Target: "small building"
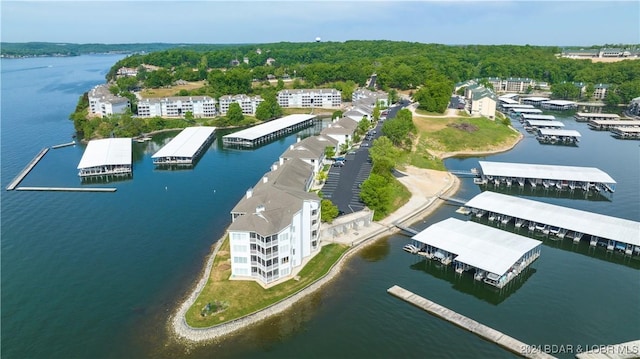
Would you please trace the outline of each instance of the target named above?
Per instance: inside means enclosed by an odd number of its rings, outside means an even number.
[[[594,89],[593,98],[597,99],[604,100],[607,94],[607,91],[610,86],[611,85],[599,83],[594,86]]]
[[[90,140],[77,167],[79,177],[101,176],[122,175],[132,175],[132,138],[105,138],[107,139]]]
[[[325,151],[327,147],[332,147],[337,150],[338,144],[339,142],[335,139],[328,136],[320,135],[308,137],[302,140],[298,139],[296,143],[291,145],[280,157],[286,161],[294,159],[299,159],[311,165],[314,175],[322,170],[325,159]]]
[[[355,90],[352,94],[352,103],[355,105],[362,104],[372,108],[377,105],[381,108],[387,108],[389,105],[389,96],[386,92],[382,91],[371,91],[365,88],[360,88]]]
[[[446,265],[452,264],[457,272],[473,271],[474,278],[496,287],[502,288],[524,270],[538,258],[540,254],[541,241],[536,240],[469,221],[463,221],[452,217],[430,226],[411,238],[417,242],[425,256],[430,259],[436,260]]]
[[[337,141],[337,145],[336,150],[339,150],[343,144],[352,142],[354,134],[358,126],[358,121],[348,117],[343,117],[339,119],[332,122],[329,126],[324,128],[321,132],[321,136],[322,135],[332,138]]]
[[[473,88],[468,88],[469,94],[468,98],[470,101],[470,112],[472,116],[481,116],[486,117],[490,119],[494,119],[495,117],[497,98],[495,94],[492,91],[481,86]]]

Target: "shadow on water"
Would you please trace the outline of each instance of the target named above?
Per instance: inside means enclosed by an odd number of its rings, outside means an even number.
[[[505,226],[498,227],[497,224],[491,223],[485,218],[477,218],[472,215],[471,220],[480,223],[513,233],[535,239],[541,241],[547,246],[581,254],[605,261],[623,265],[636,269],[640,269],[640,258],[637,256],[630,256],[618,251],[609,251],[605,248],[601,246],[593,247],[589,245],[588,240],[589,236],[585,236],[579,243],[575,243],[570,239],[566,238],[562,239],[554,236],[543,235],[542,233],[535,232],[531,232],[524,228],[516,229],[514,224],[510,222]]]
[[[593,191],[584,191],[580,189],[577,189],[573,191],[569,190],[562,190],[538,188],[533,188],[528,185],[521,187],[519,185],[508,187],[505,185],[499,186],[489,185],[479,185],[481,191],[490,191],[509,195],[557,198],[594,201],[602,201],[611,202],[611,196],[613,195],[608,196],[602,193]]]
[[[128,181],[133,179],[133,174],[127,174],[125,175],[103,175],[97,176],[81,177],[81,185],[107,184]]]
[[[478,281],[473,278],[473,273],[465,272],[462,274],[457,274],[452,266],[446,266],[436,261],[430,260],[416,255],[416,262],[409,267],[413,270],[422,271],[431,275],[437,278],[445,280],[452,284],[452,288],[463,293],[472,295],[477,298],[494,305],[500,304],[517,291],[537,270],[531,266],[535,265],[535,262],[524,270],[504,287],[500,289],[492,286],[483,282]]]

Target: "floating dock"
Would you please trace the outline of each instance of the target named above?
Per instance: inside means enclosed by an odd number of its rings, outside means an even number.
[[[602,113],[591,113],[577,112],[574,116],[575,120],[578,122],[587,122],[590,120],[620,120],[620,116],[616,114]]]
[[[449,309],[396,285],[387,290],[388,293],[413,305],[437,317],[445,320],[480,337],[485,340],[492,342],[518,355],[528,358],[545,359],[554,357],[548,354],[538,351],[532,350],[527,350],[527,348],[536,348],[505,334]]]
[[[493,184],[497,186],[504,185],[510,187],[517,183],[521,188],[528,184],[533,188],[542,187],[546,189],[568,190],[582,189],[583,191],[614,192],[616,181],[607,174],[599,169],[591,167],[584,167],[549,165],[479,161],[480,167],[477,171],[478,177],[474,178],[474,183],[480,185]]]
[[[87,187],[19,187],[15,190],[22,191],[47,191],[70,192],[115,192],[118,188],[114,188],[94,187],[95,188]]]
[[[78,174],[80,177],[93,176],[116,175],[130,175],[132,172],[132,142],[131,138],[106,138],[108,139],[91,140],[88,144],[78,165]]]
[[[49,148],[43,148],[28,164],[11,182],[6,188],[6,190],[14,190],[19,184],[26,176],[37,164],[44,156],[49,150]]]
[[[51,148],[53,149],[57,149],[70,146],[74,146],[76,143],[75,141],[71,141],[73,142],[65,143],[61,144],[52,146]]]
[[[188,127],[183,130],[168,143],[164,146],[152,156],[154,165],[165,165],[169,164],[186,165],[192,165],[198,158],[211,140],[215,132],[216,127],[210,127],[203,126],[199,127]]]
[[[257,125],[247,129],[223,136],[223,144],[227,146],[254,147],[273,140],[277,138],[290,133],[298,129],[311,126],[316,116],[303,114],[295,114]]]
[[[540,256],[541,241],[507,232],[470,221],[464,221],[454,218],[449,218],[432,225],[412,237],[412,245],[421,250],[416,253],[430,259],[438,261],[445,265],[453,265],[457,273],[472,272],[475,280],[482,281],[498,288],[502,288],[515,278]]]
[[[574,130],[555,129],[549,128],[538,128],[536,138],[540,143],[561,144],[566,144],[573,145],[578,143],[581,135],[578,131]]]
[[[486,216],[490,222],[505,227],[510,223],[514,224],[515,230],[527,229],[532,233],[540,233],[547,236],[554,236],[559,239],[570,238],[576,243],[583,239],[588,239],[591,247],[601,246],[610,251],[619,251],[627,255],[640,256],[640,222],[574,209],[488,191],[486,191],[476,196],[464,205],[471,210],[471,216],[478,218]]]

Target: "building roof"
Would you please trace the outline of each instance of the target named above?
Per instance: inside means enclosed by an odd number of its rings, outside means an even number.
[[[574,130],[555,129],[541,128],[537,130],[541,135],[556,136],[578,137],[581,137],[581,135],[578,131]]]
[[[208,96],[169,96],[171,97],[153,98],[148,98],[142,99],[138,102],[158,103],[167,102],[210,102],[216,103],[216,100]]]
[[[523,98],[523,101],[527,100],[536,102],[541,101],[548,101],[549,99],[550,98],[542,97],[538,97],[532,96],[534,97],[529,97]]]
[[[620,116],[616,114],[602,113],[592,113],[576,112],[576,116],[580,117],[589,118],[607,118],[618,119],[621,117]]]
[[[522,119],[527,120],[556,120],[555,116],[551,115],[546,115],[534,113],[522,113],[521,115]]]
[[[614,184],[616,181],[600,169],[592,167],[583,167],[533,164],[499,162],[479,161],[482,171],[484,175],[520,178],[550,179],[601,183]]]
[[[337,147],[337,141],[331,137],[319,135],[321,136],[314,136],[308,137],[290,146],[281,156],[283,158],[321,159],[324,154],[326,147]]]
[[[90,140],[76,169],[96,167],[108,165],[132,165],[132,138],[106,138],[108,139]]]
[[[499,97],[499,100],[504,103],[507,104],[519,104],[519,102],[508,97]]]
[[[560,122],[561,121],[545,120],[526,120],[526,124],[527,123],[531,126],[555,127],[564,127],[564,123]]]
[[[556,105],[559,106],[576,105],[576,102],[567,100],[549,100],[544,102],[546,104]]]
[[[223,136],[227,138],[241,138],[247,140],[254,140],[270,133],[278,131],[286,128],[312,119],[316,117],[315,115],[298,114],[294,114],[264,123],[233,133]]]
[[[510,109],[514,112],[525,113],[532,113],[541,114],[543,111],[539,109],[535,108],[527,108],[516,107]]]
[[[435,247],[456,255],[455,260],[485,271],[500,275],[504,275],[524,254],[539,246],[542,242],[488,226],[469,221],[464,221],[454,218],[449,218],[430,226],[411,238],[417,241]]]
[[[503,104],[502,107],[505,108],[526,108],[533,109],[534,107],[533,105],[529,104],[521,104],[519,103],[513,104],[507,103],[509,104]]]
[[[168,143],[153,155],[152,158],[175,157],[193,157],[201,147],[213,134],[215,130],[215,127],[200,126],[202,127],[188,127],[183,130]]]
[[[484,191],[466,203],[466,206],[508,215],[535,222],[597,236],[602,238],[615,240],[619,242],[640,245],[640,222],[559,206],[489,191]]]

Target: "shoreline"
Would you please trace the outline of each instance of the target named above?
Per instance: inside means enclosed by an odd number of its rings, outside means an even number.
[[[179,341],[185,341],[192,344],[212,341],[227,336],[282,312],[290,308],[292,304],[319,290],[338,276],[349,259],[361,250],[383,238],[399,231],[399,229],[392,224],[405,222],[430,215],[445,202],[438,196],[455,194],[460,189],[460,179],[446,171],[416,169],[423,172],[427,178],[436,173],[444,175],[446,179],[442,185],[438,185],[435,192],[426,197],[416,186],[407,186],[412,193],[410,200],[403,206],[382,220],[377,222],[379,228],[361,236],[355,236],[352,242],[357,243],[346,251],[331,268],[327,274],[308,286],[286,298],[263,309],[240,318],[208,328],[193,328],[186,323],[185,315],[187,311],[195,302],[209,279],[215,257],[226,235],[226,229],[224,235],[216,243],[208,257],[203,272],[198,280],[170,317],[168,323],[170,327],[171,336]],[[418,179],[414,173],[399,179],[405,185]],[[412,171],[416,171],[415,167]]]

